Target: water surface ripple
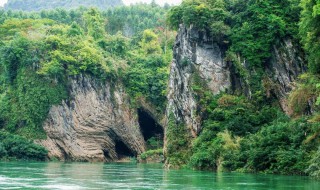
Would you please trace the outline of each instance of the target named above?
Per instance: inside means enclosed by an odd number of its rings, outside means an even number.
[[[209,189],[218,190],[320,190],[320,181],[311,179],[307,177],[270,175],[263,175],[231,173],[217,173],[187,170],[164,170],[161,165],[153,164],[139,164],[121,163],[117,164],[89,163],[74,163],[52,162],[35,163],[25,162],[0,162],[0,189],[46,189],[55,190],[108,189],[113,190],[134,189],[138,190],[157,189],[173,190],[175,189],[198,190],[205,190]]]

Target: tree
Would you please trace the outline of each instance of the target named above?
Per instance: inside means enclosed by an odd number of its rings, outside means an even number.
[[[143,32],[143,34],[141,42],[139,43],[143,52],[148,55],[149,54],[160,54],[162,52],[161,47],[158,40],[158,36],[151,30],[148,29]]]
[[[87,33],[91,36],[96,40],[103,38],[105,34],[104,25],[104,23],[99,11],[98,10],[94,8],[90,8],[84,15],[84,18],[87,29]]]
[[[70,29],[68,31],[68,36],[76,36],[81,35],[79,36],[83,35],[83,31],[81,27],[75,22],[74,21],[71,25]]]
[[[178,29],[179,24],[183,24],[187,26],[191,26],[195,27],[199,30],[205,31],[209,30],[213,37],[216,42],[222,42],[226,36],[228,36],[230,32],[230,27],[227,23],[227,21],[230,17],[230,14],[225,5],[226,5],[223,0],[216,1],[196,0],[183,1],[183,3],[179,6],[173,7],[168,14],[167,21],[169,26],[174,29]]]
[[[310,71],[319,75],[320,71],[320,17],[320,1],[318,0],[302,0],[301,5],[303,9],[301,14],[300,31],[300,35],[302,39],[302,43],[304,44],[304,49],[306,50],[309,66]]]
[[[101,47],[110,53],[118,56],[123,57],[126,55],[128,48],[128,39],[122,35],[123,34],[119,32],[115,35],[109,36],[104,40],[98,42],[100,46]]]

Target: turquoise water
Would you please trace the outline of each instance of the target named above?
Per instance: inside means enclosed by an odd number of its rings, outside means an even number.
[[[60,189],[64,190],[89,189],[181,189],[200,190],[204,189],[225,190],[264,190],[268,189],[291,190],[320,190],[320,181],[311,179],[307,177],[291,176],[263,175],[228,173],[218,173],[184,170],[164,170],[161,165],[143,164],[135,164],[121,163],[117,164],[87,163],[67,163],[53,162],[39,163],[17,162],[0,162],[0,189]]]

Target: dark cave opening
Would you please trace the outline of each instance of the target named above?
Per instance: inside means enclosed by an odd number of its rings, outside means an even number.
[[[129,157],[133,157],[137,156],[127,147],[128,146],[124,144],[123,141],[120,140],[116,140],[115,143],[115,150],[118,156],[118,159]]]
[[[147,148],[150,149],[155,149],[162,148],[163,145],[164,131],[161,125],[146,111],[140,108],[139,110],[138,108],[138,120],[143,137],[147,144]]]
[[[104,156],[107,160],[111,160],[108,149],[103,149],[103,152]]]

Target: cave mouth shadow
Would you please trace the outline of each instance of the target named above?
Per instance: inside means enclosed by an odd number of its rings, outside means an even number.
[[[147,143],[147,149],[155,149],[162,148],[163,145],[164,133],[163,127],[151,116],[148,112],[141,108],[138,108],[138,120],[142,134],[146,143]]]
[[[103,149],[103,153],[106,160],[109,161],[117,161],[128,158],[136,157],[137,155],[137,153],[129,147],[131,146],[127,144],[126,144],[123,138],[116,134],[112,129],[108,131],[108,135],[112,140],[114,143],[113,151],[114,150],[116,154],[116,158],[114,154],[110,154],[108,148]]]
[[[115,150],[117,154],[118,158],[119,159],[131,157],[136,157],[136,156],[132,151],[132,150],[128,148],[128,147],[122,140],[118,139],[115,142]]]

